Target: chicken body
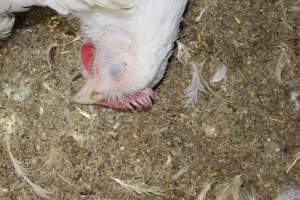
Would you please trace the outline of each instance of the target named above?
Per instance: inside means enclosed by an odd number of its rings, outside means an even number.
[[[86,79],[86,83],[82,89],[78,92],[74,98],[74,102],[85,104],[100,104],[116,108],[130,108],[148,106],[152,105],[153,92],[152,88],[162,79],[175,41],[178,35],[180,22],[188,0],[79,0],[9,0],[10,4],[0,3],[0,8],[5,8],[12,11],[24,11],[28,6],[35,5],[48,6],[65,15],[71,14],[79,18],[81,22],[82,29],[86,36],[88,42],[82,46],[82,68],[83,74]],[[21,6],[20,2],[23,2],[25,6]],[[0,22],[0,33],[1,31],[1,20]]]

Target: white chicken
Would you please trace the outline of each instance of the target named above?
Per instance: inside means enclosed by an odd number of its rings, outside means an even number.
[[[8,35],[14,23],[14,17],[7,12],[13,12],[24,11],[33,5],[47,6],[55,10],[59,13],[65,15],[71,14],[79,18],[81,22],[82,29],[87,38],[88,42],[83,45],[81,53],[83,74],[86,79],[86,83],[82,89],[78,92],[74,98],[75,102],[83,104],[100,104],[114,108],[131,109],[137,107],[152,106],[153,87],[161,80],[163,76],[176,39],[178,35],[180,22],[188,0],[9,0],[0,2],[0,39]]]

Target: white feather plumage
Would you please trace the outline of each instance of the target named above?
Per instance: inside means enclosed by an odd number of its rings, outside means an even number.
[[[134,6],[133,0],[0,0],[0,39],[3,39],[8,36],[11,31],[13,27],[14,21],[11,16],[7,17],[7,13],[21,12],[28,11],[31,6],[40,6],[49,7],[55,10],[59,13],[63,15],[76,14],[88,12],[99,9],[104,8],[113,9],[117,10],[128,9]]]
[[[150,0],[142,0],[139,4],[138,10],[136,14],[137,26],[137,38],[138,42],[141,46],[138,61],[138,66],[143,70],[136,76],[143,78],[148,81],[151,86],[155,85],[160,81],[164,74],[168,59],[171,54],[175,40],[177,39],[179,30],[179,25],[181,21],[184,10],[186,6],[187,0]]]
[[[32,6],[47,6],[55,10],[59,13],[65,15],[72,14],[80,12],[86,12],[97,9],[102,8],[117,9],[115,10],[122,9],[128,9],[134,6],[133,0],[4,0],[0,2],[0,13],[8,11],[13,12],[22,12],[28,10]]]

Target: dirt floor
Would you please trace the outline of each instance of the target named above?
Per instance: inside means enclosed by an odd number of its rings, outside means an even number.
[[[222,95],[222,99],[199,92],[196,105],[188,109],[184,106],[183,90],[190,84],[192,78],[191,67],[180,64],[176,56],[172,56],[165,78],[156,90],[155,103],[150,109],[125,112],[98,106],[86,106],[73,104],[70,100],[83,83],[83,79],[73,80],[79,73],[80,61],[79,57],[80,47],[84,39],[76,40],[81,35],[77,22],[61,17],[49,9],[35,8],[29,12],[18,15],[15,31],[9,39],[0,45],[0,138],[2,142],[0,146],[0,198],[5,200],[28,199],[39,199],[30,188],[23,176],[18,176],[12,161],[18,165],[17,159],[30,171],[30,180],[52,193],[52,198],[59,200],[119,200],[134,199],[157,200],[161,199],[184,200],[196,199],[202,189],[203,183],[214,181],[206,199],[215,199],[220,193],[222,186],[233,178],[241,175],[241,192],[255,191],[260,198],[265,200],[272,199],[287,186],[300,187],[300,162],[296,163],[286,174],[287,167],[291,165],[300,149],[300,112],[296,110],[295,103],[289,100],[291,92],[300,91],[300,61],[299,30],[300,24],[299,1],[291,0],[251,1],[222,0],[208,6],[199,23],[195,20],[206,5],[205,1],[191,0],[185,15],[179,40],[192,50],[192,61],[200,63],[206,58],[203,73],[204,79],[208,81],[220,62],[229,68],[225,80],[217,84],[209,84],[212,89]],[[284,50],[290,61],[283,69],[281,83],[274,74],[278,62]],[[57,45],[56,63],[50,68],[47,62],[48,51],[52,45]],[[132,191],[134,188],[121,187],[115,180],[119,179],[139,188],[142,195]]]

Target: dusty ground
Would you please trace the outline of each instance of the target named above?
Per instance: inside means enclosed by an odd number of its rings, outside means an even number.
[[[31,180],[51,192],[53,199],[85,199],[89,200],[128,199],[167,199],[182,200],[195,199],[201,190],[201,183],[215,180],[211,190],[208,195],[208,199],[215,199],[220,186],[236,175],[242,174],[242,190],[250,191],[254,189],[262,199],[271,199],[286,186],[300,187],[300,163],[296,163],[289,173],[285,173],[286,168],[293,160],[296,153],[300,151],[300,117],[289,97],[291,91],[297,90],[296,84],[288,84],[299,81],[300,74],[299,35],[299,2],[292,0],[284,1],[284,7],[287,11],[284,18],[281,1],[237,1],[231,0],[218,2],[216,6],[209,7],[200,22],[194,21],[205,6],[204,1],[191,0],[184,19],[180,41],[193,50],[193,60],[200,63],[204,56],[207,60],[203,74],[207,81],[216,68],[216,63],[224,63],[228,68],[228,74],[225,81],[210,87],[224,95],[224,99],[220,100],[204,94],[199,94],[198,103],[189,110],[184,107],[183,89],[191,82],[191,68],[180,65],[175,56],[171,59],[166,77],[156,90],[155,104],[151,109],[131,112],[122,112],[98,106],[81,106],[70,103],[70,99],[82,84],[83,80],[71,81],[78,73],[80,64],[79,52],[82,41],[70,42],[81,35],[76,24],[58,16],[54,12],[47,9],[34,8],[30,12],[19,15],[14,35],[0,46],[0,125],[2,143],[0,147],[0,197],[5,200],[26,199],[38,199],[29,188],[22,177],[17,176],[8,152],[5,136],[10,135],[11,153],[27,168],[31,169]],[[111,177],[115,177],[136,184],[159,187],[163,196],[153,194],[137,195],[119,186]],[[284,67],[281,84],[274,79],[273,72],[282,50],[280,46],[283,42],[287,45],[292,65]],[[51,71],[47,63],[47,50],[54,44],[58,44],[58,52],[67,51],[63,54],[57,53],[56,64]],[[181,170],[188,167],[187,171],[179,177],[173,177]],[[12,127],[7,126],[15,121]]]

